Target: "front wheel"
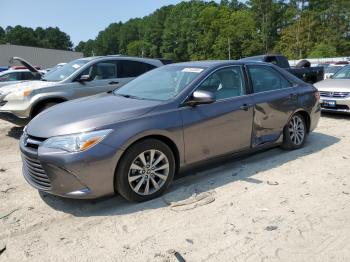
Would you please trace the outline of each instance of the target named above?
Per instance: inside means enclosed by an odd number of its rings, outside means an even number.
[[[126,151],[119,164],[117,170],[115,182],[115,188],[123,197],[130,201],[143,202],[158,197],[168,188],[173,179],[175,171],[175,161],[174,156],[170,148],[164,143],[155,139],[148,139],[138,142],[133,145]]]
[[[282,148],[289,150],[292,150],[300,148],[305,144],[306,137],[307,133],[305,121],[303,117],[299,114],[294,114],[291,118],[289,122],[285,127],[283,131],[284,138],[283,141]]]

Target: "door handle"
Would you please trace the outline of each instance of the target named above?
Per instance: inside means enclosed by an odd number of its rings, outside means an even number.
[[[107,84],[111,85],[118,84],[120,83],[117,81],[112,81]]]
[[[240,106],[240,109],[246,111],[250,110],[248,109],[253,105],[247,104],[242,104],[244,105]]]

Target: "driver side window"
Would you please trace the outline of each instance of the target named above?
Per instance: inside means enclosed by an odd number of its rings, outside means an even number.
[[[217,100],[230,98],[245,95],[245,87],[241,67],[238,66],[228,67],[229,68],[220,69],[211,75],[201,84],[197,90],[213,92],[215,95]]]
[[[113,61],[105,61],[103,62],[99,62],[93,65],[86,69],[81,73],[79,77],[83,75],[89,75],[91,79],[91,81],[98,80],[103,80],[117,78],[117,64]]]

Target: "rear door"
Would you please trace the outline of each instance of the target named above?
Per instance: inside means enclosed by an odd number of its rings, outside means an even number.
[[[181,112],[183,123],[185,151],[185,158],[187,163],[191,163],[225,154],[250,148],[251,144],[251,139],[253,112],[251,97],[247,94],[244,76],[241,66],[230,66],[216,71],[207,78],[197,89],[215,93],[216,97],[216,102],[209,104],[205,104],[192,107],[188,106],[183,108]]]
[[[247,69],[253,93],[252,97],[254,105],[253,134],[253,141],[252,142],[253,146],[258,146],[266,143],[275,142],[281,135],[284,127],[288,120],[291,114],[295,109],[297,105],[297,97],[295,88],[292,83],[287,80],[283,75],[271,66],[263,65],[248,65]]]

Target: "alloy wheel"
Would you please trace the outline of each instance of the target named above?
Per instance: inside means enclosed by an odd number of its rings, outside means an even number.
[[[292,118],[290,121],[288,130],[291,141],[297,146],[298,146],[302,144],[305,138],[305,126],[303,121],[300,116],[296,115],[292,117]]]
[[[129,184],[133,191],[140,195],[150,195],[156,192],[162,188],[167,180],[170,172],[169,165],[169,161],[165,154],[158,150],[152,149],[143,152],[138,155],[134,160],[129,168],[128,177]]]

